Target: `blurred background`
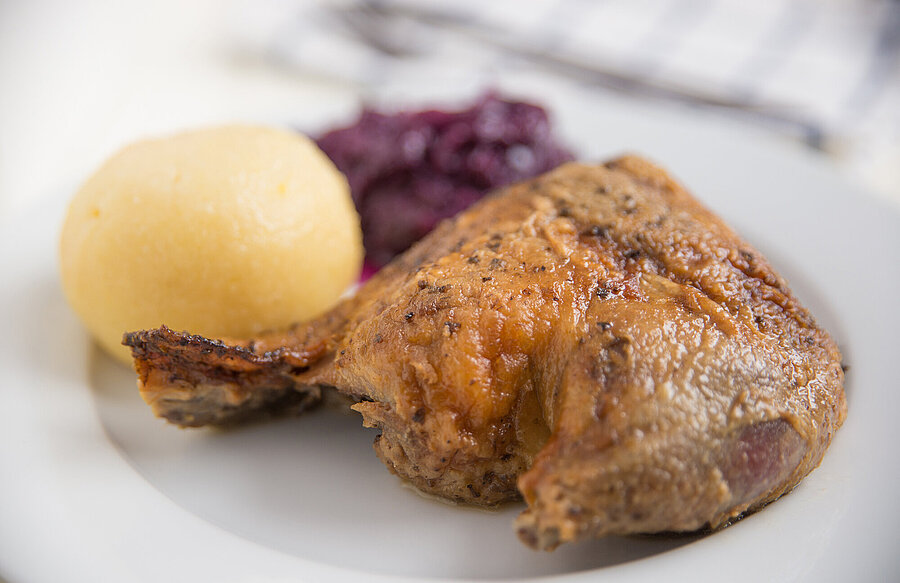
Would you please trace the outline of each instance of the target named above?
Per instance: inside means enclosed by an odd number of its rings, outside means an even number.
[[[741,125],[795,142],[829,159],[849,179],[900,205],[900,3],[893,0],[773,0],[750,3],[737,0],[457,0],[451,3],[426,0],[262,0],[122,1],[2,0],[0,12],[0,219],[39,204],[51,192],[70,191],[116,148],[139,137],[194,126],[233,121],[273,123],[315,131],[364,103],[440,104],[450,96],[473,95],[487,87],[499,87],[540,102],[566,91],[590,92],[597,105],[634,116],[653,109],[690,121]]]
[[[52,208],[55,219],[78,185],[118,148],[141,137],[211,124],[253,122],[293,127],[313,133],[352,120],[363,103],[373,103],[386,108],[464,105],[488,88],[547,105],[564,130],[578,124],[578,112],[564,109],[572,101],[609,112],[602,119],[617,119],[614,132],[597,127],[599,147],[582,155],[596,156],[629,135],[631,120],[660,124],[674,132],[691,125],[726,128],[734,140],[783,142],[832,166],[846,179],[900,209],[900,0],[459,0],[59,0],[0,0],[0,228],[31,212]],[[701,162],[715,169],[716,159]]]

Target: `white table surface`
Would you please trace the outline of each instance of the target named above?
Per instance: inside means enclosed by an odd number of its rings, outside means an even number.
[[[145,135],[176,131],[180,128],[236,121],[285,124],[300,117],[300,108],[312,104],[319,109],[346,110],[360,99],[360,88],[350,83],[276,67],[262,57],[261,38],[278,28],[285,2],[250,3],[240,0],[217,2],[210,0],[137,2],[39,0],[0,3],[0,223],[63,189],[71,190],[120,146]],[[867,176],[851,176],[855,180],[869,183],[869,190],[900,204],[900,152],[890,154]],[[683,115],[699,115],[686,109]],[[605,99],[623,99],[607,95]]]
[[[283,73],[228,45],[229,17],[226,4],[205,0],[193,1],[125,2],[40,0],[0,4],[0,205],[0,220],[14,215],[61,188],[72,189],[119,147],[142,136],[175,131],[187,127],[232,122],[289,123],[303,104],[324,102],[337,108],[356,98],[352,87]]]

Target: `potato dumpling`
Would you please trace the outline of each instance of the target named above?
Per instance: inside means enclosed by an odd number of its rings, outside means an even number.
[[[309,319],[330,308],[358,277],[363,254],[360,226],[346,180],[311,140],[295,133],[269,128],[236,126],[192,131],[165,138],[136,142],[114,155],[82,187],[71,202],[61,235],[61,280],[68,301],[104,349],[124,362],[130,362],[129,352],[121,343],[123,332],[163,325],[212,337],[239,337]]]

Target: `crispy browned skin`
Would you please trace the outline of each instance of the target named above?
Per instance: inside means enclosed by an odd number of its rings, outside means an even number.
[[[819,327],[764,258],[681,188],[664,171],[637,157],[625,157],[598,167],[570,164],[535,180],[500,191],[440,227],[329,314],[303,329],[231,347],[164,329],[128,334],[125,342],[134,347],[143,394],[158,413],[177,423],[219,422],[213,403],[222,401],[223,420],[269,408],[285,396],[329,385],[353,397],[366,425],[381,429],[374,448],[390,469],[429,493],[476,504],[494,504],[523,495],[528,507],[515,524],[522,540],[535,548],[551,549],[563,542],[612,533],[681,531],[720,525],[787,492],[817,465],[846,412],[840,354],[830,336]]]

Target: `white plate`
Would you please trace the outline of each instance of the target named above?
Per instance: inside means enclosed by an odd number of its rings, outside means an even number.
[[[0,339],[0,575],[14,581],[347,581],[410,578],[517,579],[552,575],[568,581],[642,581],[657,577],[696,581],[849,581],[890,579],[900,536],[900,510],[894,490],[900,479],[897,382],[893,367],[900,324],[895,302],[900,294],[900,221],[897,214],[843,183],[824,162],[792,146],[746,130],[655,111],[556,95],[548,97],[565,131],[587,159],[600,159],[624,150],[639,150],[667,166],[698,196],[765,252],[843,349],[848,365],[849,416],[822,464],[794,493],[722,532],[702,538],[611,538],[564,547],[551,554],[531,552],[517,541],[510,526],[518,507],[489,512],[450,506],[418,496],[385,470],[371,450],[372,431],[361,428],[357,415],[323,409],[303,417],[226,432],[179,430],[153,418],[136,393],[133,374],[95,349],[62,298],[56,274],[56,237],[68,192],[50,199],[43,210],[3,227],[0,316],[7,332]]]

